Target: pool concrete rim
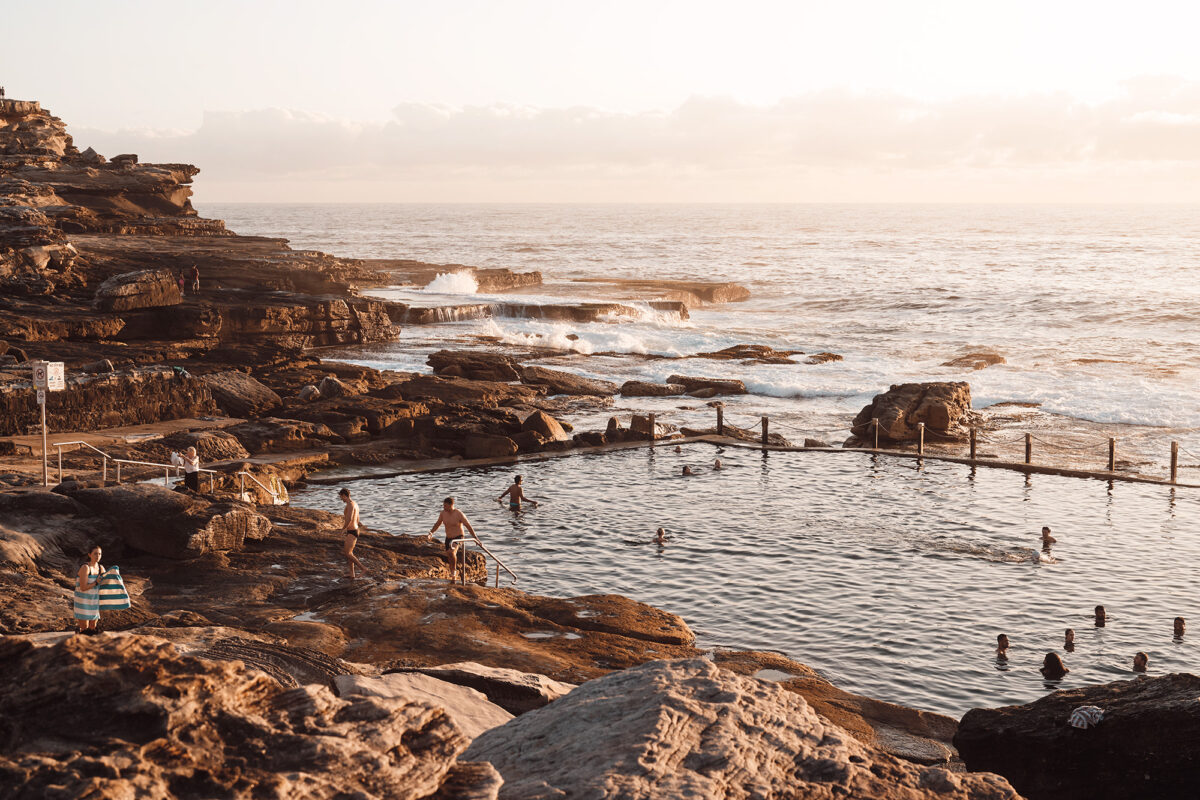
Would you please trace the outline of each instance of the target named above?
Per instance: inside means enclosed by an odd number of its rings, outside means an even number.
[[[354,481],[386,478],[417,474],[453,471],[459,469],[531,463],[572,456],[598,454],[643,448],[652,449],[689,444],[709,444],[714,446],[756,450],[765,452],[854,453],[920,461],[925,460],[1012,471],[1115,482],[1152,484],[1171,488],[1200,489],[1200,484],[1175,482],[1165,479],[1096,470],[1086,470],[1018,462],[929,454],[890,449],[764,445],[724,436],[708,434],[697,436],[624,442],[601,445],[572,447],[568,449],[479,459],[448,458],[416,460],[401,468],[396,461],[383,467],[342,467],[318,471],[306,477],[306,483],[318,485],[333,485]]]

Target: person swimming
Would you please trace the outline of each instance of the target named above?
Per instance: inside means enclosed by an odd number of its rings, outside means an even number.
[[[1041,674],[1046,678],[1050,680],[1058,680],[1065,676],[1070,670],[1064,665],[1057,653],[1050,652],[1045,655],[1043,666],[1040,669]]]
[[[1006,659],[1009,646],[1009,640],[1006,634],[1000,633],[997,637],[996,657],[1000,659]]]
[[[1132,669],[1136,672],[1146,672],[1148,667],[1148,654],[1139,650],[1134,656]]]
[[[1105,627],[1107,618],[1105,608],[1101,605],[1097,605],[1094,610],[1095,620],[1095,627]]]
[[[720,470],[724,468],[721,461],[718,457],[714,462],[713,466],[713,470]]]
[[[1057,539],[1051,535],[1051,528],[1045,525],[1041,530],[1041,534],[1042,548],[1044,552],[1049,552],[1052,544],[1056,543]]]
[[[674,449],[674,453],[681,454],[682,450],[681,446],[677,445],[676,445]]]
[[[1177,638],[1182,638],[1185,633],[1186,625],[1185,618],[1178,616],[1174,618],[1173,629],[1173,635]]]
[[[1069,628],[1065,630],[1064,641],[1064,649],[1068,652],[1073,652],[1075,647],[1075,633],[1073,629]]]
[[[695,474],[691,467],[685,465],[682,469],[682,476],[694,476]]]
[[[664,527],[659,527],[656,532],[654,542],[659,545],[665,545],[667,541],[667,535]]]
[[[497,502],[503,502],[505,496],[509,496],[509,509],[515,511],[521,509],[522,502],[527,502],[536,507],[540,506],[538,502],[526,496],[523,490],[523,476],[519,475],[515,475],[513,484],[509,487],[497,498]]]

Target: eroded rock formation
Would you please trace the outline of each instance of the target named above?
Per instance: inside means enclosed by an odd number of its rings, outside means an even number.
[[[875,433],[874,420],[878,420],[879,443],[900,443],[914,441],[918,436],[918,423],[924,423],[927,435],[946,438],[958,438],[966,435],[966,427],[973,418],[970,387],[966,382],[936,382],[894,385],[886,392],[878,395],[856,415],[851,427],[853,439],[848,444],[873,444]]]

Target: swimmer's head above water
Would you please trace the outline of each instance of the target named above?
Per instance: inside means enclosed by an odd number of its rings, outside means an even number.
[[[1098,627],[1103,627],[1106,623],[1106,609],[1101,605],[1096,606],[1094,611],[1095,617],[1095,625]]]
[[[665,528],[659,527],[656,532],[655,538],[655,542],[660,544],[665,542],[667,538]]]
[[[1051,528],[1045,525],[1041,530],[1041,539],[1044,544],[1049,544],[1054,543],[1058,540],[1051,535]]]
[[[1044,677],[1048,679],[1056,680],[1061,678],[1070,671],[1063,663],[1057,653],[1050,652],[1045,655],[1043,666],[1040,670]]]
[[[1133,671],[1138,672],[1146,672],[1148,667],[1148,654],[1144,652],[1140,651],[1135,654],[1133,661]]]
[[[690,466],[685,465],[682,470],[682,476],[691,476],[695,474]]]
[[[714,470],[719,470],[723,468],[722,461],[718,458],[719,459],[715,459],[713,467]]]
[[[1184,617],[1175,617],[1173,625],[1174,635],[1178,637],[1182,637],[1185,634],[1186,624]]]
[[[1009,639],[1006,634],[1000,633],[997,637],[997,646],[996,651],[998,655],[1005,654],[1009,646]]]

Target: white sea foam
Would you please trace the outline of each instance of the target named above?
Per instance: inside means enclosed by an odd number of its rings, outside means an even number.
[[[462,294],[473,295],[478,292],[478,282],[472,274],[464,271],[448,273],[440,273],[422,290],[429,293],[444,294]]]

